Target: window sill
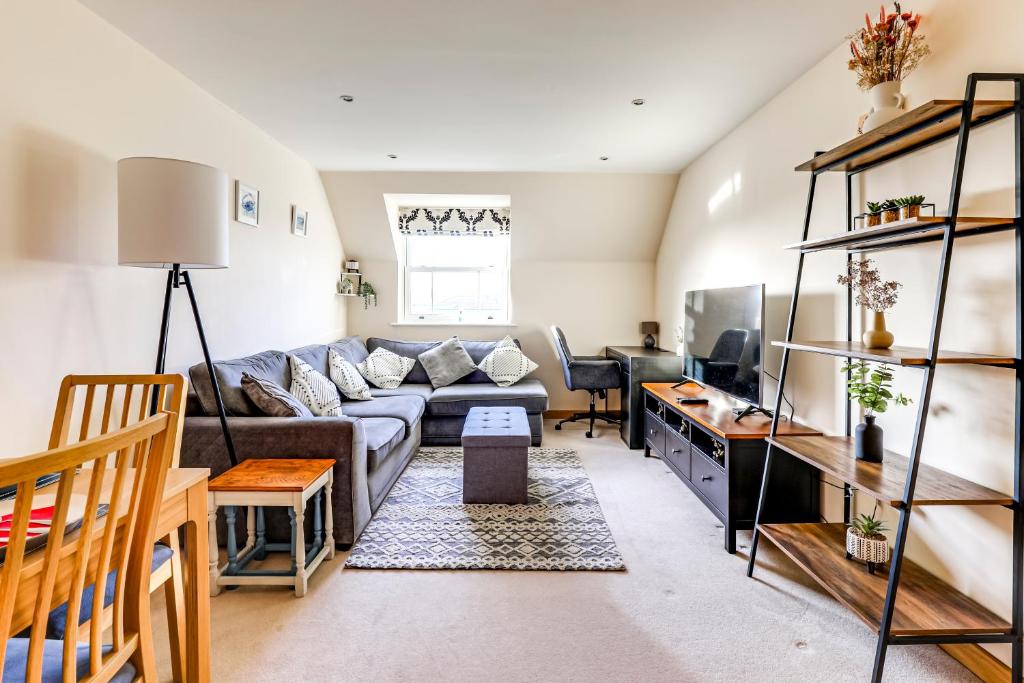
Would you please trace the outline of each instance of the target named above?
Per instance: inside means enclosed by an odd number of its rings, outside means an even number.
[[[508,322],[455,322],[433,321],[414,321],[410,322],[393,322],[389,324],[394,327],[493,327],[517,327],[516,323]]]

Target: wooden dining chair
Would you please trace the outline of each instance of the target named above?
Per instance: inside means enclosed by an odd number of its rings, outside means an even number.
[[[0,580],[0,657],[3,667],[3,680],[46,681],[155,681],[157,676],[150,613],[149,577],[157,519],[175,439],[172,415],[164,412],[103,435],[22,458],[0,462],[0,486],[17,486]],[[101,619],[92,619],[84,644],[71,637],[59,640],[46,639],[47,618],[54,606],[67,602],[66,631],[76,634],[86,586],[97,583],[113,571],[117,577],[113,600],[110,644],[103,644],[105,627]],[[51,508],[52,514],[44,548],[39,555],[26,554],[30,525],[39,508]],[[60,473],[54,496],[40,502],[36,489],[38,479],[53,472]],[[32,622],[29,638],[9,638],[16,614],[20,623],[30,613]],[[91,608],[95,614],[102,610],[103,591],[94,591]]]
[[[69,375],[64,378],[59,391],[49,443],[49,448],[56,448],[141,421],[158,411],[167,411],[170,423],[169,430],[173,445],[170,467],[178,467],[187,393],[187,380],[180,374],[142,375]],[[151,593],[164,587],[173,674],[175,680],[183,680],[184,670],[185,605],[182,560],[177,533],[164,537],[155,549],[150,585]],[[51,612],[49,637],[59,639],[65,638],[64,618],[65,604]],[[107,582],[106,608],[103,619],[106,626],[110,624],[111,585],[115,577],[109,576]],[[80,616],[80,638],[88,627],[93,611],[87,607]]]

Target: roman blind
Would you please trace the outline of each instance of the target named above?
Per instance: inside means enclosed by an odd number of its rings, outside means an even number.
[[[400,234],[421,236],[430,235],[439,235],[456,236],[463,235],[486,236],[510,236],[510,211],[509,207],[497,208],[419,207],[399,207],[398,225]]]

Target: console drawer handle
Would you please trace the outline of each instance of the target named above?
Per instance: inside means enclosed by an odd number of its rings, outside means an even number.
[[[702,483],[704,481],[710,481],[712,480],[712,476],[706,475],[702,475],[701,479]]]
[[[681,449],[672,449],[672,453],[680,453],[682,452]]]

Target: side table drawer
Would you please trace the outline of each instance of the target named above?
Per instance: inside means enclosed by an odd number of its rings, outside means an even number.
[[[728,512],[728,481],[726,473],[712,463],[704,456],[698,452],[694,452],[691,458],[691,481],[705,497],[709,499],[721,512]]]
[[[665,456],[665,428],[664,424],[659,417],[649,411],[645,411],[645,440],[649,446],[661,456]]]

